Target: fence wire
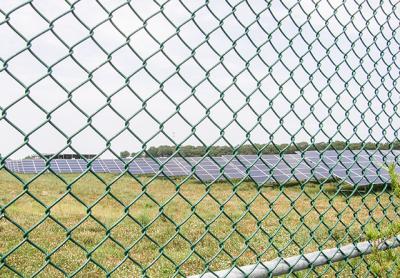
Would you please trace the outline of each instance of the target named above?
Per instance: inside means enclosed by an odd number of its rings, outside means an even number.
[[[58,276],[173,277],[208,274],[249,265],[258,266],[279,257],[291,257],[367,241],[370,229],[381,229],[398,218],[398,201],[390,189],[390,179],[384,167],[398,159],[400,121],[398,80],[400,72],[398,63],[400,14],[397,1],[351,0],[347,1],[175,0],[152,1],[94,0],[60,1],[0,1],[0,277]],[[288,276],[346,276],[399,275],[396,255],[387,262],[376,263],[372,257],[362,254],[356,258],[345,258],[342,262],[331,261],[296,272],[290,266]]]

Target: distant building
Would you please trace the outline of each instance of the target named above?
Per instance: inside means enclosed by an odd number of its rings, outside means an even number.
[[[52,159],[80,159],[84,158],[88,159],[92,159],[97,155],[93,154],[79,154],[81,155],[75,154],[59,154],[54,156],[54,154],[44,154],[43,156],[48,159],[52,157],[54,158]],[[40,158],[38,157],[33,157],[36,158]]]

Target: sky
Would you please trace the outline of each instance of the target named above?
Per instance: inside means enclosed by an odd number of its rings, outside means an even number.
[[[400,125],[398,106],[400,99],[397,81],[399,77],[400,10],[395,1],[311,1],[211,0],[207,1],[187,0],[156,1],[84,0],[74,2],[42,0],[24,1],[1,0],[0,8],[0,153],[11,158],[18,158],[37,153],[94,153],[109,158],[124,150],[135,152],[151,146],[166,145],[236,145],[252,143],[326,142],[332,140],[387,142],[397,138]]]

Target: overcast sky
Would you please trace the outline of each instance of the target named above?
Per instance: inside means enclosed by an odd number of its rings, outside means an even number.
[[[14,153],[13,157],[22,157],[35,152],[53,153],[62,151],[69,144],[80,153],[103,153],[103,158],[112,156],[107,147],[117,153],[123,150],[138,151],[144,144],[148,146],[182,144],[234,145],[252,142],[257,143],[301,141],[349,140],[355,142],[363,140],[384,142],[395,138],[400,125],[398,105],[400,99],[397,81],[399,77],[400,8],[395,9],[395,1],[318,1],[272,1],[250,0],[246,1],[196,0],[162,1],[83,0],[73,4],[67,1],[41,0],[28,1],[2,0],[0,4],[0,105],[3,115],[0,119],[0,154]]]

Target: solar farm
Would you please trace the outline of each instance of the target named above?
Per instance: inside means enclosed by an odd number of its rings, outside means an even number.
[[[41,270],[46,256],[50,253],[52,267],[47,267],[45,274],[48,278],[69,275],[77,271],[80,275],[100,277],[111,271],[115,277],[141,277],[144,271],[148,277],[188,276],[202,273],[206,260],[209,269],[222,270],[234,258],[239,266],[253,264],[257,255],[261,261],[270,261],[279,256],[290,257],[302,252],[312,252],[320,247],[333,249],[339,241],[343,245],[366,239],[365,231],[374,222],[386,225],[395,218],[396,210],[388,185],[389,180],[381,162],[395,161],[394,151],[378,153],[356,152],[366,160],[362,165],[350,160],[356,154],[331,152],[326,156],[314,153],[292,154],[283,156],[269,155],[260,157],[244,155],[207,158],[140,158],[130,161],[103,159],[88,161],[78,159],[64,160],[51,160],[49,164],[39,159],[7,161],[7,168],[0,171],[0,200],[5,206],[6,216],[0,223],[0,250],[7,256],[6,267],[2,272],[6,278],[16,272],[28,277]],[[370,272],[363,263],[368,257],[349,260],[337,264],[334,270],[327,265],[295,273],[304,276],[322,275],[333,276],[338,270],[344,275],[354,274],[362,276]],[[360,185],[353,189],[350,197],[340,194],[341,186],[361,181],[370,182],[366,193],[357,193]],[[371,174],[359,179],[359,174],[367,170]],[[28,189],[21,187],[21,180],[28,185]],[[385,212],[377,208],[377,199]],[[341,170],[349,166],[345,175]],[[386,174],[372,174],[376,170]],[[43,213],[49,218],[43,221]],[[20,248],[18,242],[25,242]],[[224,242],[222,248],[218,241]],[[180,265],[178,272],[175,264]]]
[[[229,155],[218,157],[186,157],[154,158],[114,159],[98,159],[94,160],[74,159],[51,159],[48,163],[43,159],[6,160],[5,166],[9,171],[26,174],[37,174],[49,171],[60,174],[82,173],[86,172],[119,174],[127,172],[133,175],[149,175],[163,177],[187,177],[206,182],[213,182],[227,180],[250,180],[260,185],[268,183],[307,182],[322,180],[335,180],[344,182],[350,185],[366,186],[371,185],[378,185],[388,183],[390,179],[387,168],[390,163],[398,164],[400,152],[396,151],[368,150],[347,150],[345,151],[325,151],[321,153],[316,151],[311,151],[296,154],[278,155],[239,155],[235,156]]]

